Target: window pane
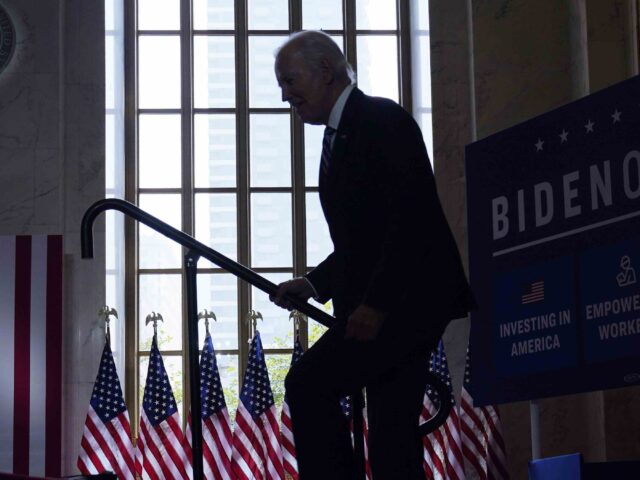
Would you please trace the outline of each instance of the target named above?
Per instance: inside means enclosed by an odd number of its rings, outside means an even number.
[[[181,115],[140,114],[139,119],[139,186],[143,188],[179,188],[181,184]]]
[[[139,229],[139,268],[181,268],[182,262],[181,246],[166,237],[144,225],[140,224]],[[139,204],[140,208],[176,228],[181,230],[181,207],[179,194],[146,194],[139,196]]]
[[[288,104],[282,102],[281,95],[274,72],[275,50],[288,38],[284,36],[249,36],[249,107],[279,107],[288,108]]]
[[[285,391],[284,384],[285,377],[289,370],[291,362],[291,354],[265,354],[265,361],[273,395],[277,411],[280,412],[283,404]]]
[[[272,187],[291,186],[291,151],[290,114],[255,114],[250,117],[250,167],[251,187]]]
[[[180,0],[138,0],[138,28],[141,30],[178,30],[180,27]]]
[[[198,311],[206,309],[216,315],[216,321],[210,321],[210,331],[214,344],[214,349],[223,350],[238,349],[238,328],[237,324],[238,314],[238,299],[237,286],[238,282],[235,276],[231,274],[209,274],[199,273],[197,277],[198,302]],[[199,343],[203,344],[205,336],[205,321],[199,321]]]
[[[333,246],[323,212],[320,204],[318,192],[311,192],[306,194],[306,228],[307,250],[307,266],[316,266],[328,256],[333,250]]]
[[[357,36],[358,85],[367,95],[387,97],[397,102],[399,98],[397,56],[397,38],[390,36]]]
[[[193,21],[194,29],[199,30],[225,29],[230,30],[234,30],[234,0],[193,0]]]
[[[254,267],[292,267],[292,230],[291,207],[291,195],[287,193],[252,193],[251,198],[251,262]]]
[[[249,0],[247,9],[248,13],[248,24],[250,30],[287,30],[289,26],[288,0]]]
[[[180,48],[178,36],[139,36],[139,108],[180,108]]]
[[[305,163],[305,186],[318,186],[319,174],[319,169],[323,136],[325,127],[321,125],[313,125],[305,124],[304,127]]]
[[[238,355],[216,355],[217,364],[220,376],[226,404],[232,422],[234,422],[239,398],[239,378]],[[217,348],[215,341],[213,337],[214,345],[214,349]]]
[[[183,387],[182,364],[182,356],[174,356],[162,355],[165,369],[169,378],[169,382],[174,396],[181,419],[184,418],[183,401]],[[144,391],[148,369],[149,357],[146,356],[139,359],[139,394],[138,399],[139,411],[142,412],[142,406]]]
[[[226,114],[212,115],[196,114],[194,120],[194,164],[195,186],[199,188],[218,187],[236,187],[236,115]]]
[[[153,331],[152,324],[146,325],[146,317],[153,312],[160,313],[164,320],[158,323],[158,347],[161,351],[166,350],[182,350],[182,297],[181,290],[182,286],[181,275],[177,274],[140,274],[139,279],[139,347],[141,351],[149,351],[151,346]]]
[[[234,38],[230,36],[194,36],[194,107],[199,108],[215,107],[219,108],[235,106],[235,73]]]
[[[308,30],[314,29],[315,30],[343,30],[342,2],[339,0],[302,0],[302,15],[303,29]]]
[[[293,348],[293,321],[289,319],[290,312],[273,304],[269,299],[268,295],[259,289],[252,287],[252,309],[262,313],[263,321],[258,320],[257,328],[260,332],[264,348]],[[263,275],[269,280],[276,284],[283,282],[292,278],[292,273],[269,273]],[[243,317],[246,318],[246,312]]]
[[[233,260],[237,260],[237,219],[236,194],[195,194],[195,227],[196,239]],[[215,266],[206,259],[201,259],[197,265],[202,268]]]
[[[356,28],[360,30],[385,29],[395,30],[397,28],[396,15],[396,0],[356,0]]]

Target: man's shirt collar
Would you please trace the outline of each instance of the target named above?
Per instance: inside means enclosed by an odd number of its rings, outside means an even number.
[[[350,94],[356,86],[355,84],[350,84],[345,88],[336,101],[330,113],[329,122],[328,120],[327,126],[337,130],[340,122],[345,105]]]

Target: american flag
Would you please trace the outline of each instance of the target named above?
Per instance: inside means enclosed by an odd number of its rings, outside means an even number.
[[[26,475],[59,477],[61,473],[62,363],[62,287],[63,283],[62,260],[63,256],[62,237],[58,235],[42,236],[22,236],[0,236],[0,471]]]
[[[465,460],[465,471],[469,480],[509,480],[504,441],[502,435],[500,418],[497,409],[493,406],[487,406],[474,408],[473,399],[470,394],[469,388],[470,384],[470,359],[468,347],[467,352],[460,411],[460,418],[462,441],[462,447]]]
[[[267,370],[259,333],[257,330],[251,344],[247,368],[245,374],[236,417],[236,424],[233,437],[233,453],[232,464],[234,473],[239,480],[264,480],[285,479],[282,454],[280,443],[280,435],[275,405]]]
[[[536,303],[539,302],[544,301],[545,295],[545,289],[543,280],[540,280],[533,282],[526,285],[526,289],[521,298],[522,304]]]
[[[368,453],[368,427],[367,420],[366,407],[362,409],[363,423],[364,450],[365,458],[365,472],[367,480],[371,480],[372,476]],[[349,428],[351,433],[352,445],[354,440],[353,403],[350,396],[340,399],[340,404],[343,412],[349,423]]]
[[[122,480],[135,480],[135,461],[134,450],[131,438],[129,416],[124,400],[111,349],[107,340],[103,352],[91,399],[81,442],[81,450],[77,463],[78,469],[85,475],[97,474],[112,471]]]
[[[459,418],[456,412],[455,404],[446,357],[442,340],[440,340],[437,350],[432,352],[429,369],[447,385],[451,394],[452,406],[449,416],[440,428],[423,438],[424,452],[424,467],[427,479],[440,480],[460,480],[465,478],[464,463],[461,444]],[[433,415],[440,402],[439,395],[428,386],[424,397],[421,418],[422,423]]]
[[[229,480],[234,478],[231,467],[232,439],[231,423],[227,408],[221,383],[211,336],[207,333],[200,361],[202,419],[203,451],[204,460],[203,464],[205,477],[209,480]],[[187,426],[187,447],[189,459],[192,460],[192,450],[191,413],[190,411]]]
[[[151,348],[147,375],[140,421],[140,428],[136,456],[136,469],[141,478],[151,480],[162,479],[167,480],[188,479],[191,472],[186,450],[177,407],[165,368],[157,346],[157,340],[154,334]]]
[[[281,439],[283,459],[284,469],[289,479],[299,480],[296,456],[295,444],[292,430],[292,426],[290,412],[287,401],[286,392],[281,414]],[[296,335],[291,363],[292,367],[297,362],[304,353],[298,335]]]

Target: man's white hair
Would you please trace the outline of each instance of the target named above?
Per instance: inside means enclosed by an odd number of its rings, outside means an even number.
[[[354,70],[348,62],[336,42],[327,34],[321,31],[310,30],[308,31],[300,31],[292,33],[288,39],[275,51],[276,57],[278,57],[281,51],[290,45],[294,44],[290,50],[291,54],[302,57],[309,65],[316,69],[322,59],[327,58],[335,76],[339,79],[347,80],[351,83],[355,83],[356,77]]]

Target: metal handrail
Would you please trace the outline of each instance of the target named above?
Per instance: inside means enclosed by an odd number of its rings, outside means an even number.
[[[93,223],[98,215],[107,210],[117,210],[189,249],[190,257],[199,256],[206,259],[270,295],[276,294],[278,286],[250,269],[232,260],[198,241],[189,235],[173,227],[144,211],[132,203],[119,199],[111,198],[97,201],[86,210],[81,223],[81,258],[93,258]],[[427,372],[427,382],[439,396],[440,404],[436,414],[420,426],[420,432],[425,435],[434,431],[444,424],[450,412],[452,403],[449,389],[440,379],[430,372]],[[325,326],[330,327],[337,322],[336,318],[296,297],[285,295],[285,299],[289,301],[296,309]],[[194,468],[194,479],[200,479],[202,452],[200,422],[193,422],[192,428]],[[199,385],[199,361],[192,362],[191,354],[189,360],[190,377],[195,377],[195,381],[191,381],[192,392],[192,418],[201,418],[201,404],[193,400],[200,397],[199,389],[194,388]],[[197,339],[189,338],[189,350],[198,350]],[[357,420],[362,418],[358,415],[354,415],[354,431],[360,431]],[[196,455],[200,462],[200,468],[196,468]]]

